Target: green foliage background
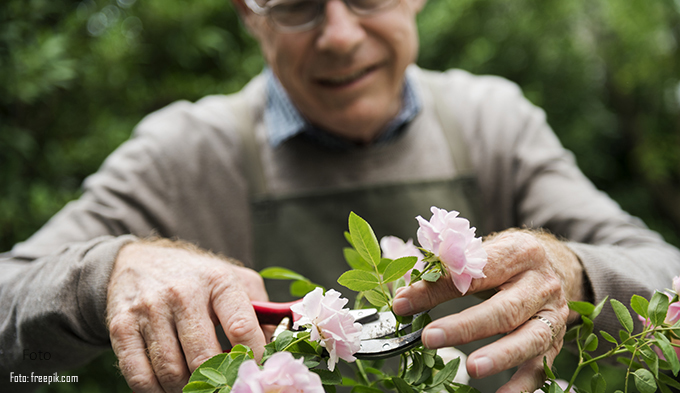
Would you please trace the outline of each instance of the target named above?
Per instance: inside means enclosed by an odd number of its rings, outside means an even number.
[[[82,179],[96,170],[106,156],[129,136],[133,126],[146,114],[179,99],[196,100],[207,94],[235,92],[262,69],[263,63],[254,41],[243,31],[229,0],[4,0],[0,6],[0,250],[8,250],[15,243],[28,237],[66,203],[79,196]],[[546,110],[548,119],[566,147],[572,150],[585,174],[630,212],[640,217],[677,246],[680,241],[680,0],[570,0],[430,0],[418,19],[421,38],[420,65],[433,69],[462,68],[475,73],[501,75],[518,83],[533,102]],[[111,391],[125,390],[120,383],[91,383],[92,389]],[[113,358],[109,354],[97,361],[100,369],[110,369]],[[56,385],[50,391],[62,391],[68,387]]]

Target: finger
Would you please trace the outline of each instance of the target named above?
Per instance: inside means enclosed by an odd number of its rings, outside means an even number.
[[[174,319],[168,313],[160,313],[156,312],[151,314],[151,319],[149,323],[142,326],[142,332],[153,370],[159,383],[166,392],[181,391],[182,387],[188,382],[190,374],[185,359],[175,328]]]
[[[560,334],[547,352],[532,359],[526,362],[520,366],[509,382],[502,386],[497,393],[533,392],[541,386],[542,386],[546,378],[543,363],[543,359],[545,356],[548,367],[552,367],[554,360],[560,351],[562,346],[562,342],[563,334]]]
[[[504,286],[502,290],[488,300],[453,315],[436,320],[429,324],[423,331],[422,338],[424,345],[429,348],[437,348],[460,345],[502,333],[506,333],[514,330],[538,312],[542,310],[554,313],[555,317],[551,319],[557,329],[565,325],[568,312],[566,300],[559,296],[559,292],[552,290],[551,285],[545,286],[537,285],[544,280],[537,272],[528,272],[517,278],[522,284]],[[533,288],[530,292],[527,288]]]
[[[216,355],[222,353],[222,348],[215,332],[215,325],[205,304],[199,305],[197,301],[192,303],[175,312],[175,322],[177,329],[177,333],[184,355],[185,359],[190,371],[192,372],[205,361]]]
[[[469,374],[474,378],[483,378],[513,367],[518,366],[535,358],[540,357],[549,350],[557,338],[553,336],[553,330],[544,322],[535,319],[528,321],[511,333],[490,344],[485,346],[470,354],[467,362]],[[540,315],[553,320],[558,317],[553,313],[542,311]]]
[[[545,253],[539,242],[531,236],[523,233],[515,233],[511,235],[501,235],[483,244],[489,258],[484,270],[486,277],[472,280],[468,294],[480,293],[494,289],[515,281],[517,276],[538,267],[538,261],[542,261],[545,257]],[[396,295],[393,304],[393,311],[399,315],[410,315],[430,309],[443,302],[463,296],[454,285],[451,272],[446,276],[441,278],[435,283],[420,281],[412,285],[399,290]]]
[[[235,273],[238,278],[241,285],[245,290],[250,300],[261,301],[269,301],[268,294],[267,294],[262,276],[251,269],[246,268],[236,267]]]
[[[212,302],[213,308],[222,326],[227,337],[232,345],[242,344],[247,346],[253,350],[255,357],[259,360],[264,352],[265,336],[259,324],[257,317],[251,304],[250,299],[240,286],[234,285],[229,285],[216,293]]]
[[[163,390],[157,380],[152,367],[147,356],[145,343],[134,322],[120,317],[111,319],[109,326],[112,348],[118,359],[118,365],[131,390],[138,393],[161,393]]]

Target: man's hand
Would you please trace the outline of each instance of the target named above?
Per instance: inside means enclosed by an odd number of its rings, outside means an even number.
[[[262,356],[265,337],[251,305],[250,300],[268,300],[262,280],[256,272],[229,263],[211,254],[197,250],[168,246],[170,242],[166,240],[165,246],[147,242],[131,243],[121,249],[113,267],[107,298],[107,319],[113,349],[119,360],[119,366],[131,389],[137,393],[158,392],[179,392],[188,381],[190,374],[203,362],[222,351],[215,332],[215,325],[221,324],[232,345],[243,344],[252,348],[258,358]]]
[[[541,386],[545,378],[543,367],[544,355],[550,366],[561,349],[566,325],[570,315],[567,301],[583,300],[582,267],[577,257],[566,246],[551,235],[525,230],[508,230],[486,240],[483,245],[488,255],[488,262],[484,270],[486,278],[473,279],[469,293],[477,293],[493,289],[497,291],[492,297],[480,304],[453,315],[433,321],[424,329],[422,337],[424,345],[429,348],[437,348],[460,345],[498,334],[507,334],[498,340],[470,354],[467,361],[467,372],[474,378],[482,378],[516,366],[518,370],[510,381],[497,392],[507,393],[530,392]],[[429,309],[445,301],[462,296],[455,287],[449,275],[433,283],[422,281],[400,290],[394,300],[394,310],[397,314],[408,315]]]

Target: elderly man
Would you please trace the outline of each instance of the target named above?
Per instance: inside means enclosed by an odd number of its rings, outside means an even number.
[[[560,350],[569,315],[567,300],[602,300],[606,295],[625,300],[635,293],[647,296],[655,289],[664,288],[680,270],[680,254],[592,187],[553,135],[541,111],[528,103],[514,85],[498,78],[473,76],[464,72],[430,73],[413,66],[418,47],[415,18],[425,0],[234,1],[247,27],[258,41],[269,68],[236,95],[208,97],[194,104],[179,102],[149,116],[135,130],[135,135],[108,158],[98,173],[87,179],[83,197],[69,204],[28,241],[18,244],[1,260],[0,301],[2,368],[17,373],[71,367],[84,362],[110,344],[126,379],[134,392],[178,392],[201,362],[222,351],[214,326],[221,325],[230,342],[248,345],[260,356],[266,340],[249,301],[268,299],[261,279],[253,270],[231,263],[233,257],[251,267],[289,266],[330,287],[344,269],[341,253],[347,216],[352,209],[368,220],[380,235],[414,236],[416,215],[427,215],[431,205],[458,210],[484,233],[498,232],[483,244],[490,258],[483,278],[473,280],[469,294],[495,290],[495,296],[478,304],[467,297],[453,301],[466,309],[435,321],[422,333],[425,346],[432,348],[464,344],[506,333],[470,354],[466,366],[473,378],[483,378],[518,366],[513,377],[497,383],[500,392],[533,391],[543,381],[542,357],[551,362]],[[408,315],[461,296],[449,280],[432,284],[421,282],[397,294],[393,310]],[[49,351],[55,361],[38,364],[22,361],[22,353],[30,349]],[[600,317],[600,329],[616,330],[612,313]],[[540,232],[516,227],[545,228],[566,240]],[[1,390],[23,388],[2,379]],[[269,296],[281,301],[283,295],[272,289]]]

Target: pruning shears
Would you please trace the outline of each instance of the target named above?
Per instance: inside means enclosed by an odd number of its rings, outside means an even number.
[[[400,336],[388,337],[397,334],[397,321],[392,312],[379,312],[373,308],[371,309],[353,309],[348,312],[355,317],[355,322],[362,323],[361,345],[360,349],[354,356],[360,359],[381,359],[390,357],[404,352],[419,344],[421,339],[422,329],[417,330]],[[260,324],[278,325],[272,339],[285,330],[292,330],[293,322],[298,320],[301,316],[292,312],[291,307],[302,300],[285,303],[251,301]],[[410,327],[411,323],[401,323],[398,328],[400,332]],[[414,318],[420,315],[416,314]]]

